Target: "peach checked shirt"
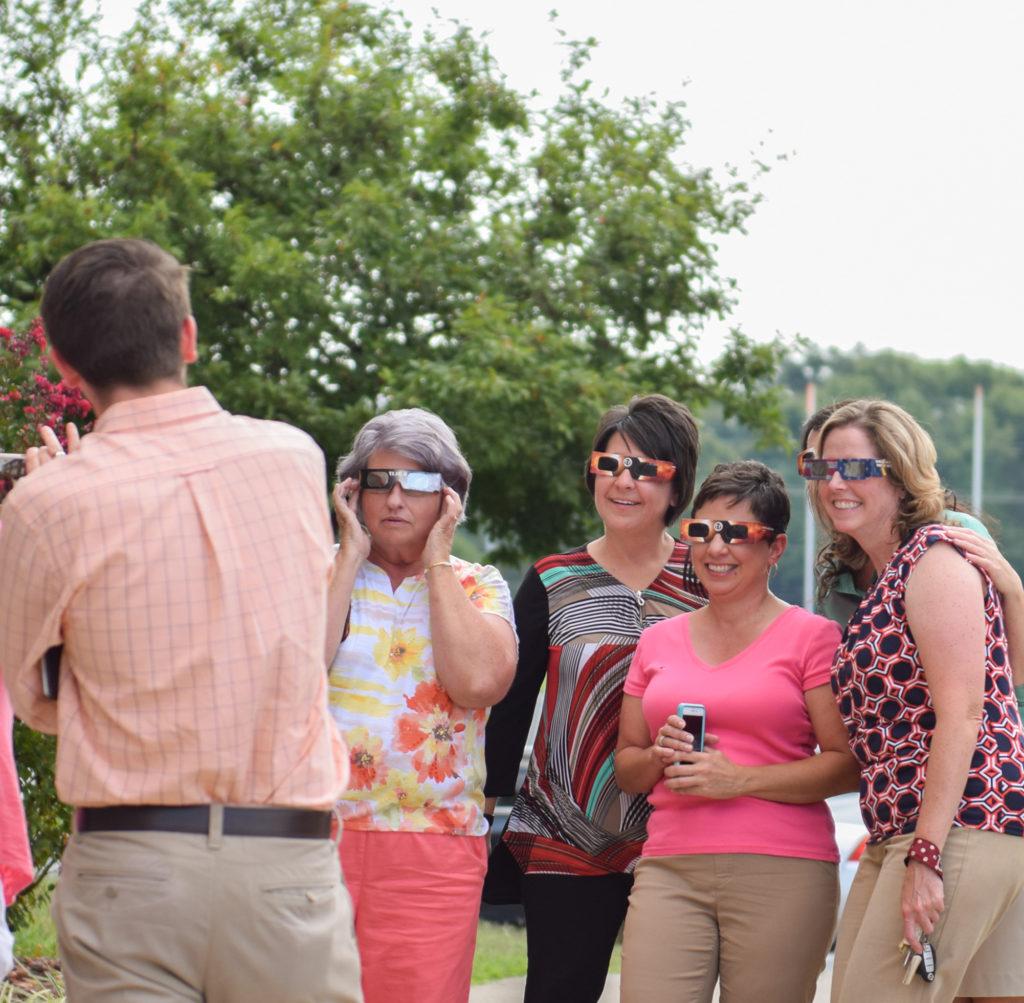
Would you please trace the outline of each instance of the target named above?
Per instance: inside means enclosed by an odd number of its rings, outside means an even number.
[[[347,780],[347,753],[328,713],[323,652],[327,587],[332,556],[323,455],[308,436],[288,425],[231,415],[202,386],[116,403],[103,413],[77,453],[52,462],[20,481],[0,508],[0,659],[16,713],[33,728],[59,734],[56,779],[59,797],[74,805],[231,803],[326,809],[334,805]],[[46,648],[64,642],[58,701],[43,697],[38,664]]]

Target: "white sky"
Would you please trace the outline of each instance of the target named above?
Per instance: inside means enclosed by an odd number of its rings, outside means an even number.
[[[739,281],[739,303],[729,322],[755,337],[802,334],[817,344],[899,349],[927,358],[987,359],[1024,369],[1024,115],[1019,104],[1024,93],[1024,5],[1017,0],[861,0],[857,4],[823,0],[492,0],[394,0],[418,27],[430,22],[432,9],[486,32],[498,63],[517,90],[540,90],[542,101],[556,93],[562,52],[547,13],[557,7],[560,27],[575,39],[593,36],[600,42],[588,74],[612,99],[651,92],[665,100],[684,98],[692,124],[687,158],[697,166],[748,165],[753,151],[767,161],[789,153],[758,185],[765,198],[748,225],[748,233],[720,243],[720,272]],[[135,0],[101,0],[111,31],[128,23]],[[715,330],[704,339],[704,354],[715,354]]]

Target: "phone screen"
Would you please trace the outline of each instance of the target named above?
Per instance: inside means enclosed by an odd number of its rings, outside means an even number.
[[[694,751],[702,752],[704,744],[704,733],[705,717],[701,714],[687,714],[682,717],[686,731],[694,737]]]

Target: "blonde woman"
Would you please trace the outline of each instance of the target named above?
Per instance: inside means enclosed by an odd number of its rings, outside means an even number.
[[[857,567],[868,561],[878,576],[853,615],[833,665],[832,686],[861,770],[861,807],[870,835],[840,926],[832,992],[835,1003],[874,999],[919,999],[924,984],[903,990],[904,959],[899,942],[922,954],[926,937],[938,960],[927,1000],[1010,999],[1024,993],[1020,926],[1004,923],[1024,885],[1024,744],[1013,690],[999,593],[985,570],[972,565],[942,520],[946,498],[935,468],[935,447],[916,421],[898,406],[882,401],[855,401],[838,409],[821,429],[820,457],[809,471],[820,477],[816,500],[831,535],[825,566]]]

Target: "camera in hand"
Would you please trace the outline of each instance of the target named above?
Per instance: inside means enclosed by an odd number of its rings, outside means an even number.
[[[25,475],[26,471],[23,454],[0,453],[0,479],[15,480]]]

